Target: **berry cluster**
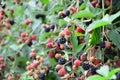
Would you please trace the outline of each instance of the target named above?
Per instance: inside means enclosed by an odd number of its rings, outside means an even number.
[[[20,37],[21,38],[17,40],[17,42],[18,44],[23,43],[29,44],[27,45],[30,46],[32,45],[32,40],[36,40],[37,39],[36,35],[32,34],[34,35],[29,35],[25,32],[21,32]]]
[[[40,58],[40,56],[36,54],[34,50],[32,50],[29,55],[29,57],[33,59],[32,62],[27,61],[26,64],[27,64],[26,69],[28,73],[27,72],[28,76],[33,76],[34,79],[39,79],[44,80],[45,79],[45,75],[46,77],[49,72],[48,66],[43,64],[44,60],[42,56]]]

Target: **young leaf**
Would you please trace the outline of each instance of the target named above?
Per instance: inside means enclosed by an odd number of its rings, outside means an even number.
[[[110,18],[111,22],[115,20],[116,18],[120,16],[120,11],[118,12],[117,13],[110,16]]]
[[[97,73],[98,73],[103,76],[107,78],[109,71],[109,67],[107,66],[102,66],[98,71],[97,69]]]
[[[110,24],[110,22],[101,20],[96,20],[98,21],[95,21],[88,26],[86,30],[88,32],[95,29],[100,27],[103,26]]]
[[[40,0],[42,4],[49,4],[49,0]]]
[[[111,40],[114,45],[116,45],[120,50],[120,35],[116,30],[112,30],[108,32],[108,36],[110,40]]]
[[[77,37],[73,34],[71,34],[71,40],[74,53],[77,49],[78,43]]]
[[[89,11],[85,10],[81,10],[83,11],[80,11],[76,13],[72,16],[74,19],[79,18],[90,18],[95,17],[95,15]]]
[[[85,45],[86,44],[82,44],[78,45],[78,46],[76,50],[77,53],[81,51]]]
[[[110,78],[118,72],[120,71],[120,68],[115,69],[111,70],[108,74],[108,80]]]
[[[107,80],[103,77],[98,75],[94,75],[89,77],[85,80],[97,80],[95,79],[100,80]]]

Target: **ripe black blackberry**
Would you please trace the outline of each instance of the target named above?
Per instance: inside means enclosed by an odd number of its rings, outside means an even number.
[[[116,76],[117,76],[117,79],[115,80],[120,80],[120,72],[118,72]]]
[[[39,78],[43,80],[44,80],[45,76],[45,74],[43,73],[39,73]]]
[[[35,17],[36,19],[41,18],[45,18],[45,15],[43,14],[36,14]]]
[[[27,45],[30,47],[31,47],[33,43],[32,42],[31,40]]]
[[[50,30],[49,26],[48,28],[45,28],[44,30],[45,32],[49,32]]]
[[[59,39],[60,44],[64,44],[66,41],[67,40],[63,37]]]
[[[55,25],[54,24],[50,24],[50,29],[53,29],[54,31]]]
[[[69,16],[70,12],[69,10],[65,10],[64,13],[65,16]]]
[[[92,67],[91,66],[90,71],[93,75],[96,74],[97,67],[96,69],[96,67]]]
[[[105,42],[103,41],[104,42],[100,42],[99,46],[102,48],[105,48]]]
[[[10,23],[12,25],[16,24],[15,23],[14,20],[10,20],[9,24]]]
[[[90,66],[88,62],[84,62],[82,66],[83,69],[85,70],[89,70]]]
[[[65,64],[66,60],[65,58],[60,58],[58,61],[59,64],[61,65]]]
[[[111,48],[105,48],[104,52],[107,54],[111,54],[112,52]]]

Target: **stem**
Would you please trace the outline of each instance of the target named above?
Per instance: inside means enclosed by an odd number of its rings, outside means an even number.
[[[113,13],[112,12],[112,0],[110,0],[110,10],[109,14]]]
[[[103,18],[105,13],[104,10],[104,0],[102,0],[102,6],[103,14],[102,12]],[[105,30],[104,26],[103,25],[102,31],[104,34]],[[103,40],[103,39],[102,38],[102,40]]]
[[[79,10],[79,0],[77,0],[76,5],[77,9],[77,13]]]

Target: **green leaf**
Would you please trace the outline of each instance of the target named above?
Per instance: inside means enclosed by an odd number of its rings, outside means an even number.
[[[81,36],[85,36],[85,34],[80,33],[76,31],[75,32],[75,36],[78,36],[76,37]]]
[[[111,22],[115,20],[116,18],[120,16],[120,11],[118,12],[117,13],[110,16],[110,18]]]
[[[59,25],[60,27],[66,24],[67,22],[65,20],[61,19],[59,21]]]
[[[108,74],[108,79],[109,79],[118,72],[120,71],[120,68],[115,69],[111,70]]]
[[[81,51],[85,45],[86,44],[82,44],[78,45],[78,46],[75,52],[77,52],[77,53]]]
[[[95,79],[100,80],[107,80],[103,77],[98,75],[94,75],[89,77],[85,80],[97,80]]]
[[[40,0],[42,4],[49,4],[49,0]]]
[[[109,19],[109,15],[107,15],[102,18],[104,19],[98,20],[97,20],[93,22],[87,27],[86,32],[88,32],[95,29],[100,27],[103,26],[104,26],[112,23],[111,22]]]
[[[71,40],[74,53],[76,50],[77,52],[78,42],[77,37],[73,34],[71,34]]]
[[[72,16],[74,19],[79,18],[90,18],[95,17],[95,15],[89,11],[87,10],[83,10],[81,11],[80,11],[76,13]]]
[[[108,37],[112,42],[112,43],[118,47],[120,50],[120,35],[116,30],[112,30],[108,32]]]
[[[100,42],[101,34],[100,33],[100,29],[95,29],[92,33],[90,37],[90,42],[88,42],[92,45],[98,44]],[[96,36],[97,36],[97,37],[96,38]]]
[[[96,72],[103,76],[107,78],[109,71],[109,67],[107,66],[103,66],[98,70]]]
[[[79,10],[84,10],[86,6],[86,4],[84,3],[82,3],[79,8],[81,9]]]

